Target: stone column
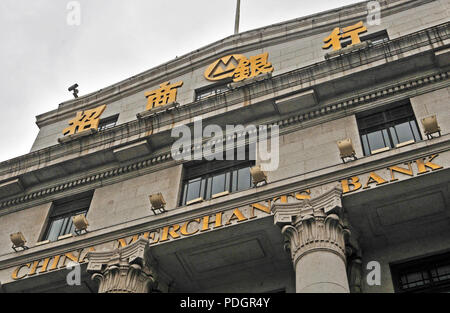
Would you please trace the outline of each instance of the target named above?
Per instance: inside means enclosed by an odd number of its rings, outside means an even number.
[[[99,293],[149,293],[156,288],[156,279],[154,271],[150,261],[148,240],[141,237],[138,241],[128,246],[111,251],[103,252],[89,252],[87,256],[89,260],[87,271],[93,274],[91,279],[99,281]]]
[[[336,188],[324,194],[311,200],[299,201],[285,204],[275,203],[271,206],[274,213],[274,222],[280,227],[286,241],[285,246],[290,252],[294,266],[296,277],[296,293],[349,293],[349,288],[346,267],[345,242],[350,233],[343,223],[342,218],[341,190]]]

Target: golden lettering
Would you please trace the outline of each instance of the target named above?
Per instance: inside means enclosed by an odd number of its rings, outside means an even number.
[[[330,35],[322,41],[326,44],[322,46],[323,49],[327,49],[331,47],[335,50],[339,50],[342,48],[341,43],[341,39],[351,37],[351,42],[350,46],[357,44],[361,42],[359,36],[359,34],[367,31],[367,28],[364,26],[362,20],[360,22],[342,29],[342,34],[340,28],[334,28]]]
[[[256,203],[251,205],[251,215],[249,219],[252,219],[258,217],[255,214],[255,209],[266,213],[271,214],[271,210],[269,206],[261,205],[263,204]]]
[[[154,244],[159,242],[159,232],[151,232],[149,235],[149,239],[153,240],[149,243],[151,244]]]
[[[57,269],[59,261],[61,257],[61,255],[56,255],[58,256],[55,256],[52,264],[49,269],[49,271],[51,271]]]
[[[222,227],[222,216],[223,212],[222,212],[215,214],[215,219],[214,221],[210,221],[210,216],[204,216],[203,219],[203,225],[201,231],[201,232],[210,230],[210,225],[213,224],[214,224],[213,230],[214,229]]]
[[[35,261],[32,264],[32,265],[31,269],[28,275],[28,276],[32,276],[36,274],[38,269],[41,268],[40,273],[43,273],[47,271],[48,265],[50,261],[50,258],[44,258],[46,259]],[[41,262],[43,262],[42,264],[41,266]]]
[[[239,224],[240,221],[241,222],[246,221],[247,219],[242,213],[239,209],[236,208],[233,212],[232,214],[225,225],[230,225],[233,220],[237,219]]]
[[[197,219],[185,222],[183,226],[181,228],[180,233],[184,236],[189,236],[194,234],[198,232],[200,230],[198,229],[197,229],[193,232],[189,233],[188,230],[190,224],[194,222],[200,224],[200,218],[197,218]]]
[[[430,156],[428,161],[425,163],[424,164],[424,159],[422,158],[415,161],[417,165],[418,170],[418,174],[423,174],[428,172],[427,167],[431,169],[432,171],[440,169],[444,168],[443,167],[439,165],[430,162],[440,154],[435,154],[431,156]]]
[[[230,55],[221,58],[210,65],[205,71],[204,76],[207,80],[214,81],[220,80],[232,77],[236,68],[239,63],[240,59],[245,58],[245,56],[238,54]]]
[[[28,263],[23,265],[22,265],[18,267],[13,271],[12,275],[12,279],[14,280],[18,280],[22,279],[27,276],[27,274],[23,274],[23,275],[19,277],[19,272],[20,274],[21,269],[25,267],[30,268],[31,264],[32,263]]]
[[[268,60],[268,53],[264,53],[248,58],[243,55],[237,54],[225,56],[211,64],[205,71],[204,76],[207,80],[215,81],[233,77],[233,82],[237,82],[266,73],[270,73],[274,71],[272,64]]]
[[[307,190],[300,192],[295,193],[295,198],[298,200],[310,200],[311,198],[311,191],[312,190],[308,189]]]
[[[275,202],[279,199],[281,203],[288,203],[288,196],[286,195],[283,195],[275,197],[271,200],[274,202]]]
[[[147,105],[146,110],[150,110],[154,108],[172,103],[176,101],[177,95],[177,89],[183,85],[183,81],[181,81],[171,85],[170,82],[165,82],[160,85],[160,88],[149,92],[146,92],[145,95],[147,99]]]
[[[65,253],[64,255],[64,259],[63,263],[61,267],[64,268],[66,266],[67,262],[67,260],[69,260],[76,263],[79,263],[79,259],[81,255],[81,251],[78,252],[78,256],[76,256],[72,253],[74,252]]]
[[[413,172],[411,164],[411,162],[409,162],[404,164],[408,166],[408,169],[403,168],[398,166],[392,166],[388,168],[390,170],[391,178],[391,182],[399,180],[397,179],[399,178],[395,178],[394,173],[395,172],[401,173],[412,177],[413,176]]]
[[[63,131],[64,136],[79,133],[86,130],[93,129],[98,129],[100,119],[99,119],[101,115],[104,111],[107,105],[103,105],[96,108],[88,110],[77,112],[76,117],[69,121],[69,127],[65,128]]]
[[[122,248],[127,246],[135,242],[139,239],[139,234],[137,234],[132,237],[128,243],[126,242],[126,238],[118,239],[119,248]]]
[[[89,247],[91,248],[87,249],[86,253],[83,254],[85,255],[81,255],[86,251],[83,250],[80,254],[79,261],[80,264],[85,262],[87,260],[86,257],[88,253],[89,252],[93,252],[95,251],[95,247]]]
[[[371,172],[366,184],[363,189],[367,189],[371,187],[369,185],[373,183],[376,183],[377,186],[383,184],[387,183],[387,181],[386,181],[377,174],[375,172]]]
[[[176,232],[180,229],[180,225],[176,224],[175,225],[169,226],[167,226],[163,228],[163,233],[160,242],[163,242],[169,240],[169,235],[174,239],[176,239],[180,237],[180,235]]]
[[[343,194],[351,192],[353,192],[360,189],[362,186],[360,182],[359,181],[359,177],[357,176],[355,176],[350,178],[352,182],[349,182],[349,179],[347,179],[341,180],[342,190],[343,188]],[[354,187],[353,188],[351,191],[350,189],[350,185]]]

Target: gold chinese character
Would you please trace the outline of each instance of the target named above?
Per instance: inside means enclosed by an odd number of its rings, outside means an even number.
[[[233,81],[238,82],[248,78],[251,78],[259,75],[265,73],[273,72],[274,69],[272,65],[268,60],[268,53],[264,53],[259,55],[250,57],[250,60],[245,57],[241,58],[238,65],[235,70],[233,76]]]
[[[146,110],[150,110],[156,107],[161,106],[172,103],[176,101],[177,93],[177,89],[183,85],[183,81],[170,85],[170,82],[165,82],[160,85],[160,89],[159,89],[144,93],[148,100]]]
[[[350,46],[357,44],[361,42],[359,36],[359,34],[367,31],[367,29],[361,20],[360,22],[342,29],[342,35],[340,29],[341,28],[335,28],[330,35],[323,40],[326,44],[321,47],[324,49],[328,49],[331,45],[333,48],[333,50],[340,50],[342,47],[340,41],[341,39],[351,37],[351,42]]]
[[[216,81],[232,77],[237,65],[238,65],[240,60],[246,56],[238,54],[232,54],[234,55],[229,55],[221,58],[217,60],[213,63],[205,70],[204,77],[208,80],[212,81]]]
[[[88,110],[77,112],[76,117],[68,122],[70,126],[64,129],[63,132],[64,136],[68,135],[72,135],[90,129],[98,129],[99,122],[99,118],[104,111],[107,105],[103,105],[96,108]]]

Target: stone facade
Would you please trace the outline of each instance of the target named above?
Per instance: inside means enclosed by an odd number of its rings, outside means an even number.
[[[111,293],[116,292],[390,292],[399,291],[396,266],[408,261],[445,253],[450,250],[449,222],[450,112],[449,108],[450,24],[450,0],[386,0],[380,1],[382,18],[380,25],[367,25],[369,36],[385,31],[389,38],[379,43],[364,43],[357,49],[347,49],[331,54],[322,48],[323,40],[336,27],[345,27],[367,19],[367,2],[365,2],[231,36],[92,94],[62,103],[54,110],[38,116],[39,133],[29,154],[0,163],[0,238],[0,292],[20,292],[66,291]],[[278,125],[280,132],[278,169],[267,172],[267,184],[186,205],[180,205],[189,162],[175,160],[171,150],[173,129],[181,125],[192,126],[195,118],[201,116],[204,125]],[[361,118],[372,112],[385,111],[399,103],[409,103],[421,137],[407,145],[398,145],[380,153],[365,155],[361,134]],[[226,92],[196,100],[196,91],[215,85],[202,75],[211,63],[226,55],[241,54],[249,57],[266,52],[274,69],[271,74],[229,86]],[[89,223],[88,232],[45,243],[47,231],[56,208],[67,200],[89,192],[93,194],[86,217]],[[117,124],[112,128],[60,141],[63,130],[76,113],[107,103],[102,119],[119,114]],[[136,118],[147,105],[145,94],[167,81],[182,82],[174,108]],[[82,285],[66,286],[65,277],[69,260],[81,263]],[[427,141],[421,119],[436,114],[442,135]],[[358,160],[342,163],[336,141],[350,138]],[[21,231],[24,235],[29,249],[15,253],[8,235]],[[160,192],[166,201],[165,212],[159,215],[153,214],[149,196]],[[373,260],[380,265],[380,283],[372,284],[367,280]]]

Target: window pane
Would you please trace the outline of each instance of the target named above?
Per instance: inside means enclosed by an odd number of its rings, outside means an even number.
[[[69,226],[70,226],[68,229],[67,234],[71,233],[74,234],[75,234],[75,225],[73,223],[72,217],[71,217],[69,222]]]
[[[416,123],[415,120],[411,120],[410,123],[411,127],[413,131],[415,141],[417,141],[421,140],[421,137]]]
[[[391,136],[393,141],[393,145],[394,147],[401,142],[398,141],[397,134],[394,127],[391,127],[389,128]]]
[[[205,199],[210,199],[212,195],[211,193],[212,189],[212,177],[209,177],[207,180],[207,187]]]
[[[377,150],[382,148],[386,147],[384,142],[381,130],[380,130],[367,134],[367,136],[368,140],[371,151]]]
[[[67,230],[69,222],[69,218],[67,217],[66,216],[63,220],[63,221],[60,232],[59,231],[59,236],[60,236],[64,235],[68,233]]]
[[[60,234],[62,224],[64,219],[57,219],[52,222],[50,227],[46,238],[43,239],[45,240],[56,241],[59,236],[59,232]]]
[[[225,191],[225,174],[221,174],[213,177],[212,188],[212,195],[214,195],[222,192]]]
[[[450,279],[450,265],[443,265],[445,266],[441,266],[437,267],[433,272],[432,270],[433,276],[433,280],[436,281],[441,281]]]
[[[250,168],[248,167],[239,170],[238,179],[238,190],[243,190],[247,189],[251,187]]]
[[[367,138],[367,135],[363,135],[361,136],[362,140],[364,152],[364,155],[370,155],[371,152],[370,151]]]
[[[188,184],[186,183],[185,182],[183,190],[182,204],[183,206],[186,202],[187,192]]]
[[[206,180],[206,178],[204,178],[201,180],[201,184],[199,196],[200,197],[204,198],[205,196]]]
[[[188,183],[188,189],[187,193],[186,202],[190,202],[189,201],[194,199],[199,198],[200,194],[201,181],[200,179],[196,179],[189,182]]]
[[[394,126],[400,143],[402,143],[410,140],[414,140],[414,138],[409,122],[405,122]]]
[[[225,191],[230,191],[231,176],[231,172],[227,172],[226,174],[225,183]]]
[[[391,141],[388,134],[388,130],[387,129],[383,129],[382,131],[384,140],[385,146],[389,146],[389,147],[393,148]]]
[[[237,186],[238,178],[238,171],[236,170],[234,170],[232,174],[232,192],[233,192],[237,191],[238,185]]]

